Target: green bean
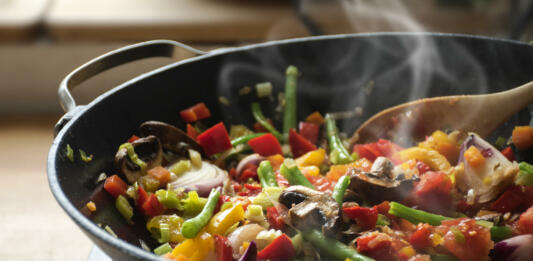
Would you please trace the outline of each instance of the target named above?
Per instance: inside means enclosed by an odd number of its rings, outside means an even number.
[[[350,183],[350,177],[347,175],[345,175],[341,177],[336,184],[332,193],[332,197],[336,200],[339,205],[342,205],[345,192]]]
[[[202,210],[198,215],[193,218],[189,219],[183,223],[181,230],[182,235],[187,238],[194,238],[199,232],[203,227],[207,225],[212,216],[219,199],[220,193],[217,189],[213,189],[210,193],[207,202]]]
[[[491,239],[496,242],[506,239],[512,236],[512,229],[506,226],[494,226],[490,228],[491,235]]]
[[[316,189],[315,188],[311,183],[300,171],[297,166],[294,166],[290,168],[287,167],[285,163],[281,165],[280,173],[288,180],[288,181],[290,185],[300,185],[308,187],[312,189]]]
[[[297,78],[299,73],[297,68],[291,65],[287,68],[286,72],[285,95],[285,103],[283,123],[283,133],[287,135],[290,129],[292,128],[296,129],[297,123]]]
[[[279,140],[281,141],[282,140],[282,136],[266,119],[263,114],[260,106],[258,102],[253,102],[251,105],[252,112],[253,116],[257,122],[261,125],[271,133]]]
[[[258,177],[263,188],[270,187],[276,187],[278,186],[274,172],[270,163],[268,160],[263,160],[259,165],[257,172]]]
[[[326,125],[328,139],[329,143],[330,155],[330,160],[335,164],[346,164],[352,162],[353,160],[352,156],[348,152],[344,146],[338,135],[338,131],[335,124],[335,120],[330,116],[326,115],[325,121]]]
[[[253,134],[252,134],[241,136],[232,140],[231,141],[232,146],[235,146],[246,143],[250,140],[254,138],[259,137],[267,133],[255,133]]]
[[[436,226],[440,225],[442,221],[452,219],[452,218],[426,212],[421,210],[413,209],[396,202],[390,202],[389,214],[405,219],[414,224],[423,223],[427,223],[431,225]]]
[[[354,261],[370,261],[374,259],[368,257],[360,254],[354,249],[336,240],[327,238],[321,233],[316,230],[311,230],[303,233],[303,238],[308,241],[321,252],[337,260],[343,261],[348,258]]]

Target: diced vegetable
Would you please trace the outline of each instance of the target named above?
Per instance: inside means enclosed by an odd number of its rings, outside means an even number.
[[[266,134],[267,133],[252,133],[254,134],[244,135],[246,136],[241,136],[232,140],[231,141],[232,146],[236,146],[238,145],[247,143],[250,140],[254,138],[262,136]]]
[[[240,221],[244,219],[244,210],[241,204],[237,204],[237,205],[225,210],[218,213],[211,218],[207,226],[207,231],[212,234],[218,234],[223,235],[231,226]]]
[[[312,113],[306,118],[306,122],[318,125],[322,125],[325,121],[323,117],[320,113],[321,112],[316,111]]]
[[[94,202],[93,201],[89,201],[86,205],[87,209],[92,212],[96,211],[96,206]]]
[[[359,226],[365,230],[368,230],[373,228],[376,224],[378,217],[378,212],[376,207],[370,208],[363,207],[357,206],[353,206],[355,207],[344,208],[342,209],[345,214],[351,219],[355,220],[358,226]]]
[[[243,254],[239,259],[238,261],[256,261],[257,251],[256,243],[253,241],[250,242],[250,243]]]
[[[317,149],[316,146],[304,137],[297,133],[294,129],[290,129],[289,132],[289,142],[291,151],[294,157],[299,157],[303,155],[308,152],[313,151]]]
[[[155,193],[160,203],[164,205],[166,208],[171,209],[177,209],[181,208],[180,201],[180,200],[175,192],[171,190],[159,190]]]
[[[271,134],[270,133],[251,139],[247,142],[250,146],[254,152],[259,154],[262,156],[269,156],[278,154],[282,154],[282,151],[281,146],[277,139]]]
[[[313,123],[301,122],[299,124],[299,134],[308,140],[313,144],[316,144],[318,140],[319,130],[319,125]]]
[[[278,186],[274,172],[270,163],[268,160],[265,160],[260,163],[258,168],[257,171],[258,177],[262,187],[264,188],[269,187],[276,187]]]
[[[195,191],[190,191],[187,193],[188,197],[180,202],[183,204],[184,215],[187,216],[194,216],[201,212],[207,202],[207,198],[199,197],[197,192]]]
[[[151,194],[142,205],[143,210],[144,211],[142,212],[151,217],[159,215],[163,213],[165,209],[164,207],[159,201],[156,195],[155,194]]]
[[[91,161],[92,161],[93,157],[93,155],[88,156],[85,151],[84,151],[80,149],[79,150],[80,156],[82,160],[83,161],[87,163]]]
[[[533,207],[531,207],[521,214],[518,223],[518,228],[521,233],[533,234]]]
[[[132,162],[140,167],[143,172],[146,170],[147,166],[147,164],[142,160],[139,157],[135,152],[133,145],[130,143],[125,143],[119,146],[119,150],[124,149],[126,149],[129,158]]]
[[[165,184],[169,182],[170,182],[170,173],[167,169],[160,166],[158,166],[148,170],[148,174],[159,181],[161,185],[162,184]]]
[[[512,136],[512,141],[515,146],[518,150],[524,150],[529,148],[533,146],[533,128],[529,126],[517,126],[513,129]]]
[[[515,179],[515,184],[520,185],[522,185],[533,186],[533,165],[529,164],[526,162],[520,162],[519,164],[519,168],[520,170],[518,174]]]
[[[122,216],[129,222],[130,222],[132,217],[133,217],[133,209],[126,198],[124,196],[120,195],[116,198],[115,205],[116,208]]]
[[[256,121],[273,135],[279,140],[282,140],[282,135],[275,129],[271,123],[267,122],[267,121],[263,114],[260,106],[259,103],[255,102],[251,104],[251,107],[252,113]]]
[[[434,226],[440,225],[442,221],[453,219],[448,217],[447,217],[430,213],[423,211],[407,207],[399,203],[395,202],[390,202],[390,207],[389,214],[405,219],[414,224],[423,223],[427,223]]]
[[[257,94],[258,97],[261,98],[270,96],[272,93],[272,87],[273,89],[272,83],[268,82],[265,82],[261,83],[257,83],[255,86]]]
[[[280,213],[276,207],[270,207],[268,208],[267,209],[267,218],[271,228],[281,230],[285,227],[285,223],[283,218],[280,214]]]
[[[180,175],[190,170],[191,168],[191,161],[189,160],[179,160],[179,161],[173,164],[169,167],[169,170],[173,173],[179,176]]]
[[[172,248],[169,243],[165,243],[154,249],[154,253],[159,256],[161,256],[172,251]]]
[[[195,128],[189,123],[188,122],[186,126],[187,130],[187,135],[193,139],[197,139],[196,138],[198,134]]]
[[[127,184],[119,177],[117,175],[113,175],[113,176],[107,178],[104,184],[104,189],[115,198],[126,193],[127,188]]]
[[[515,160],[515,156],[513,151],[511,147],[508,147],[504,149],[500,152],[510,161],[514,161]]]
[[[189,149],[188,151],[189,157],[193,166],[197,168],[203,167],[202,166],[202,158],[200,153],[195,150]]]
[[[451,165],[445,157],[434,150],[416,147],[405,149],[399,152],[400,159],[403,161],[412,160],[418,160],[428,165],[432,170],[443,171],[450,169]]]
[[[276,238],[276,239],[257,254],[257,258],[260,260],[268,260],[285,259],[289,259],[293,257],[295,252],[291,239],[285,234],[283,234]]]
[[[72,162],[74,162],[74,152],[70,145],[68,143],[66,146],[66,157]]]
[[[285,104],[283,122],[283,133],[287,135],[292,127],[293,129],[297,127],[297,80],[299,73],[296,67],[291,65],[287,68],[286,72],[285,93]]]
[[[208,156],[214,155],[215,154],[232,148],[231,142],[228,134],[224,124],[220,122],[202,133],[198,135],[197,140],[204,150]]]
[[[327,135],[329,143],[330,155],[330,161],[336,164],[345,164],[349,163],[353,161],[353,159],[344,146],[338,135],[338,131],[336,126],[335,121],[332,117],[326,116],[325,123],[326,123]]]
[[[201,212],[196,216],[184,222],[182,226],[181,231],[182,235],[187,238],[194,238],[200,231],[203,227],[207,225],[213,214],[215,208],[217,204],[220,193],[217,189],[213,189],[210,194],[208,198],[207,202]]]
[[[479,150],[474,146],[470,146],[464,153],[464,157],[467,162],[473,167],[476,168],[483,164],[485,160],[485,159]]]
[[[193,122],[210,117],[211,115],[210,111],[209,110],[203,102],[202,102],[195,105],[181,111],[180,115],[184,121],[188,123]]]
[[[511,237],[513,233],[511,228],[506,226],[493,226],[490,228],[491,238],[494,242],[498,242],[500,241]]]
[[[326,153],[324,149],[321,148],[319,149],[308,152],[305,154],[301,156],[296,159],[296,162],[299,167],[312,166],[320,167],[324,162],[325,160]]]
[[[215,243],[215,252],[217,257],[217,261],[232,261],[232,248],[230,244],[229,243],[227,238],[221,235],[214,235]]]

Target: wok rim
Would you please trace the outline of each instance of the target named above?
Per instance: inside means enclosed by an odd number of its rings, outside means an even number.
[[[377,32],[373,33],[365,33],[343,34],[305,37],[271,41],[243,46],[217,49],[210,51],[203,55],[198,56],[174,62],[141,74],[104,92],[75,113],[70,121],[65,125],[54,139],[51,145],[47,159],[47,173],[49,186],[54,197],[61,207],[67,214],[84,232],[88,233],[127,255],[148,260],[161,260],[161,258],[152,253],[148,252],[121,239],[114,237],[99,227],[83,214],[73,205],[60,186],[56,170],[56,161],[59,151],[59,144],[65,137],[65,135],[72,125],[88,111],[103,100],[121,90],[139,81],[153,76],[157,74],[175,67],[220,55],[271,46],[305,42],[310,41],[332,40],[337,39],[374,37],[391,36],[406,36],[439,37],[458,38],[482,40],[501,42],[523,46],[530,46],[528,43],[519,41],[486,36],[450,33],[420,32]]]

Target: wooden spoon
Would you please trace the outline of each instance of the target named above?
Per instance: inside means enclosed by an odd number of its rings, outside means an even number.
[[[380,138],[385,138],[401,144],[413,140],[421,140],[426,136],[439,129],[450,129],[466,132],[470,131],[478,133],[481,137],[486,137],[494,130],[533,101],[533,81],[513,89],[497,93],[478,95],[463,95],[426,98],[402,104],[386,109],[375,115],[362,124],[354,134],[351,142],[364,143],[373,142]]]

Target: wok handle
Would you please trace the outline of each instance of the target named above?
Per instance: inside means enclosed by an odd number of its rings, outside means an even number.
[[[184,49],[199,56],[207,53],[178,42],[170,40],[153,40],[127,46],[111,51],[96,58],[88,62],[77,68],[66,76],[61,82],[58,90],[59,102],[62,108],[66,113],[55,126],[54,134],[56,135],[59,131],[81,108],[76,103],[70,92],[72,89],[88,79],[100,73],[112,68],[134,61],[146,58],[155,57],[171,57],[177,47]]]

